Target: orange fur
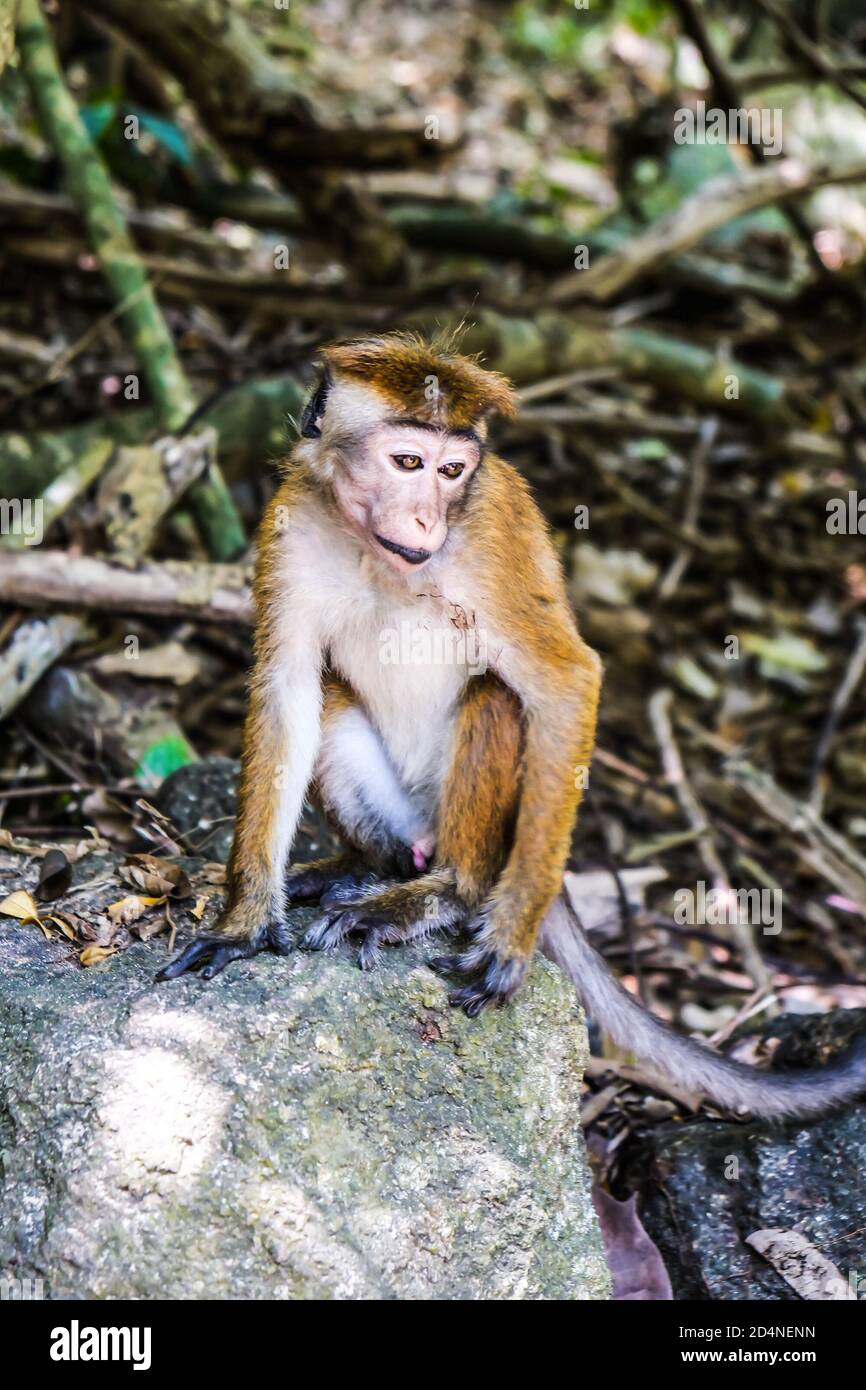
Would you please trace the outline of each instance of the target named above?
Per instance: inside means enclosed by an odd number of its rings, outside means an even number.
[[[486,999],[513,993],[533,952],[542,920],[560,888],[574,821],[593,750],[601,671],[599,660],[578,635],[558,558],[543,517],[521,475],[499,457],[488,455],[452,506],[456,536],[448,539],[451,583],[464,584],[477,601],[484,622],[501,641],[501,663],[491,675],[471,679],[455,704],[450,748],[443,746],[434,873],[385,899],[411,925],[421,895],[439,884],[468,910],[477,911],[483,930],[478,959],[490,961]],[[260,946],[282,917],[282,903],[274,901],[283,845],[274,770],[286,765],[304,767],[303,718],[281,692],[295,662],[305,668],[302,648],[286,657],[287,631],[303,641],[303,612],[287,614],[286,585],[296,582],[297,571],[284,571],[279,515],[292,517],[296,530],[316,526],[324,515],[342,524],[331,482],[322,481],[318,442],[308,439],[298,446],[262,523],[254,587],[257,611],[255,670],[251,684],[228,905],[219,933]],[[399,413],[456,429],[468,429],[490,411],[514,412],[515,395],[507,380],[448,350],[409,336],[392,336],[329,346],[322,355],[331,373],[372,385]],[[360,697],[349,685],[321,676],[329,655],[317,653],[315,677],[325,723]],[[428,377],[437,378],[439,397],[427,400]],[[359,568],[358,584],[370,582]]]
[[[276,611],[281,580],[278,561],[281,509],[296,510],[310,490],[310,480],[304,472],[292,469],[266,508],[259,530],[259,547],[253,582],[253,591],[256,613],[253,668],[244,733],[236,826],[228,873],[229,891],[227,909],[218,929],[223,935],[242,938],[260,936],[264,930],[262,905],[269,900],[276,831],[277,806],[273,793],[278,769],[287,764],[293,751],[286,742],[284,731],[273,716],[269,682],[274,665],[278,661]]]
[[[520,786],[523,734],[520,705],[513,693],[492,675],[472,681],[456,714],[449,768],[442,789],[440,820],[437,832],[437,865],[454,868],[459,897],[471,908],[477,907],[496,881],[508,852]]]
[[[474,493],[467,508],[465,525],[473,532],[473,550],[490,591],[492,608],[499,612],[520,660],[519,694],[524,713],[525,728],[522,785],[512,853],[492,895],[491,932],[502,954],[525,963],[534,950],[540,922],[559,890],[570,845],[571,835],[593,751],[601,674],[601,661],[578,635],[560,565],[546,523],[524,480],[512,466],[495,456],[486,457],[483,485]]]
[[[437,348],[412,335],[391,334],[382,337],[333,344],[322,351],[322,359],[333,372],[357,379],[376,388],[396,411],[445,428],[467,429],[491,411],[511,416],[516,413],[516,397],[511,384],[500,374],[483,369],[474,361]]]

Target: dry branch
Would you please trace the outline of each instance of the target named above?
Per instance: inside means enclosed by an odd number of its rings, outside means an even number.
[[[866,182],[866,160],[861,158],[843,165],[824,165],[810,169],[797,160],[788,159],[708,182],[670,213],[584,271],[575,271],[558,281],[551,292],[551,301],[562,306],[584,297],[604,301],[622,292],[648,272],[656,272],[680,253],[690,250],[710,233],[748,213],[810,193],[825,185]]]
[[[50,606],[111,611],[129,611],[188,618],[203,622],[227,622],[243,626],[252,622],[252,605],[244,566],[227,564],[210,565],[184,561],[142,562],[132,568],[108,560],[70,554],[59,549],[32,549],[21,552],[0,552],[0,590],[6,603],[32,607]]]
[[[87,633],[83,621],[74,615],[59,615],[29,619],[17,627],[6,647],[0,653],[0,721],[4,720],[18,705],[51,665]]]
[[[317,236],[337,246],[349,261],[373,281],[392,282],[405,272],[405,244],[365,190],[329,172],[320,162],[332,136],[318,125],[290,67],[269,55],[230,0],[110,0],[75,0],[80,7],[140,46],[149,59],[156,61],[178,80],[217,142],[242,164],[264,166],[298,197],[307,222]],[[333,163],[362,161],[362,151],[375,162],[407,154],[437,156],[437,142],[424,140],[423,131],[415,132],[350,132],[335,135]]]
[[[585,313],[577,320],[564,314],[543,311],[532,318],[509,317],[489,311],[481,311],[463,338],[463,351],[482,353],[487,365],[505,373],[519,384],[583,368],[612,365],[624,376],[647,380],[721,412],[751,415],[769,422],[791,422],[792,408],[784,382],[736,359],[721,357],[711,351],[655,330],[612,326],[609,319]],[[730,398],[725,389],[730,377],[738,379],[738,397]],[[429,328],[429,322],[419,316],[420,326]]]
[[[729,900],[732,892],[730,879],[718,851],[706,814],[687,777],[670,718],[672,692],[667,688],[655,692],[648,702],[649,719],[659,748],[666,781],[673,791],[688,825],[699,834],[698,846],[701,859],[714,889]],[[753,940],[750,927],[739,920],[739,912],[732,914],[731,931],[749,974],[757,987],[769,992],[771,988],[770,974]]]

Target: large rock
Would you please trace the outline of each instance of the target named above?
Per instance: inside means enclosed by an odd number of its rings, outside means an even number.
[[[855,1273],[860,1297],[864,1297],[863,1228],[866,1223],[863,1176],[866,1165],[866,1102],[816,1121],[742,1124],[703,1120],[657,1126],[625,1156],[628,1176],[641,1193],[641,1221],[660,1249],[672,1281],[675,1298],[694,1300],[797,1300],[798,1294],[747,1241],[747,1236],[768,1228],[795,1231],[820,1250],[847,1278]],[[764,1033],[779,1044],[773,1058],[774,1068],[820,1065],[866,1025],[866,1010],[842,1010],[819,1016],[781,1016]]]
[[[415,950],[390,950],[378,972],[364,976],[347,954],[257,958],[207,984],[192,978],[156,986],[152,975],[166,957],[163,943],[136,944],[102,970],[82,970],[59,942],[44,940],[35,927],[0,919],[0,1276],[43,1280],[46,1297],[83,1298],[595,1299],[608,1296],[608,1278],[590,1201],[577,1111],[586,1037],[569,989],[553,968],[539,961],[515,1006],[471,1022],[447,1006],[445,988]]]

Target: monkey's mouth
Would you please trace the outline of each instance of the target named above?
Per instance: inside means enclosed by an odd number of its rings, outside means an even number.
[[[383,537],[377,533],[374,533],[375,539],[385,549],[401,557],[411,565],[421,565],[431,557],[432,552],[421,549],[412,549],[398,544]]]

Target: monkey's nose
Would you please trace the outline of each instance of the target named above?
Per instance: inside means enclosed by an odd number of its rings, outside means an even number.
[[[426,522],[422,517],[416,515],[415,520],[422,532],[426,535],[431,528],[431,523]]]

